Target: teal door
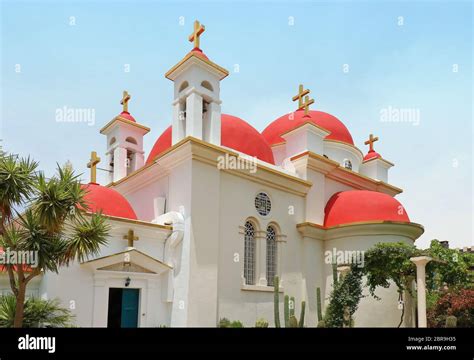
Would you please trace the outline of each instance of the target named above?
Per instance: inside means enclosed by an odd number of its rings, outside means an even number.
[[[122,299],[121,322],[121,328],[136,328],[138,325],[139,296],[139,289],[122,289]]]

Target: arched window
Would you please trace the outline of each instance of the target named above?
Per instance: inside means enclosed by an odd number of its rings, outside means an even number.
[[[345,159],[343,163],[344,168],[351,170],[352,170],[352,164],[350,160],[346,159]]]
[[[137,144],[137,141],[132,137],[127,137],[126,139],[126,143],[127,142],[134,144]]]
[[[114,137],[112,137],[109,143],[109,145],[111,145],[115,143],[116,142],[116,138]]]
[[[207,81],[203,81],[201,84],[201,86],[207,89],[212,92],[213,90],[213,88],[211,84]]]
[[[272,225],[267,227],[266,244],[266,270],[267,286],[274,286],[274,277],[276,276],[277,268],[277,252],[276,233],[275,229]]]
[[[255,252],[256,248],[255,243],[255,227],[252,222],[248,221],[245,223],[244,238],[244,272],[245,284],[250,285],[255,285],[255,262],[256,256]]]
[[[189,83],[186,81],[185,81],[180,85],[179,90],[179,92],[183,91],[185,89],[189,86]]]

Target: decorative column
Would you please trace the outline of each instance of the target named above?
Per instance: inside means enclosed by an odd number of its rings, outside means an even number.
[[[118,181],[124,177],[127,176],[127,149],[123,147],[116,147],[114,150],[114,167],[113,180],[114,182]]]
[[[267,286],[266,271],[266,231],[261,230],[255,231],[256,251],[256,285],[261,286]]]
[[[279,288],[283,287],[282,272],[282,267],[283,269],[282,262],[283,256],[282,256],[284,245],[286,242],[285,237],[286,239],[286,235],[276,234],[277,257],[276,275],[279,277]]]
[[[183,106],[180,102],[179,96],[172,104],[173,106],[173,112],[172,135],[172,145],[176,144],[181,140],[185,138],[186,134],[185,133],[185,117],[184,113]]]
[[[203,121],[203,99],[200,95],[193,91],[186,99],[186,136],[192,136],[198,139],[202,139],[203,137],[202,129]]]
[[[221,101],[215,100],[210,103],[208,107],[209,119],[210,119],[209,132],[209,138],[205,139],[204,140],[216,145],[220,146],[221,144]]]
[[[417,288],[417,295],[418,317],[418,328],[427,328],[426,309],[426,282],[425,267],[428,262],[432,260],[432,258],[427,256],[421,256],[419,257],[414,257],[409,259],[416,265],[417,273],[417,282],[416,280]]]

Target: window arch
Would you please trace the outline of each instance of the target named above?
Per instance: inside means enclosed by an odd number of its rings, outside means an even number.
[[[266,245],[266,272],[267,286],[274,286],[274,278],[277,274],[277,246],[276,237],[277,233],[275,227],[271,225],[267,226]]]
[[[201,84],[201,86],[212,92],[213,90],[213,88],[211,84],[209,84],[211,83],[207,81],[203,81]]]
[[[110,140],[109,145],[111,145],[115,143],[116,142],[116,138],[114,137],[113,136]]]
[[[344,168],[351,170],[352,170],[352,164],[350,160],[346,159],[344,159],[343,164]]]
[[[126,143],[127,142],[134,144],[137,144],[137,141],[132,137],[127,137],[126,139]]]
[[[186,81],[185,81],[180,85],[179,90],[179,92],[183,91],[185,89],[189,86],[189,83]]]
[[[256,229],[254,224],[250,221],[246,221],[245,225],[244,234],[244,276],[246,285],[254,285],[255,283],[256,254],[255,237],[255,233]]]

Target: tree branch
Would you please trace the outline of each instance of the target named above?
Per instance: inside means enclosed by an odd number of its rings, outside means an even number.
[[[41,273],[41,269],[38,267],[37,267],[27,276],[25,280],[25,284],[26,284],[35,277],[39,275]]]
[[[17,298],[18,295],[18,289],[16,285],[14,273],[12,267],[12,265],[6,265],[9,277],[9,281],[12,291]]]

